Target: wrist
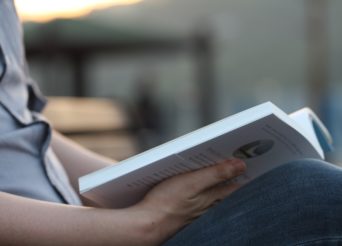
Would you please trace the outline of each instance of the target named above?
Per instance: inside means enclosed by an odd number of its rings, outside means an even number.
[[[143,239],[144,243],[150,246],[159,245],[166,241],[166,240],[170,238],[178,231],[187,224],[186,221],[182,220],[182,217],[175,214],[172,214],[162,210],[145,208],[144,206],[139,206],[135,207],[128,208],[134,210],[135,210],[139,218],[136,224],[137,230]]]

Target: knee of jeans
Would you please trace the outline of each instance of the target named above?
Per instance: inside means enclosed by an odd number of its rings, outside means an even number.
[[[324,189],[329,189],[330,186],[332,190],[333,189],[342,188],[342,169],[324,161],[315,159],[302,159],[287,163],[278,168],[274,170],[274,177],[280,177],[279,181],[281,180],[293,188],[299,190],[310,189],[313,187],[324,187]]]
[[[278,168],[280,173],[286,174],[293,177],[294,176],[309,176],[315,174],[326,174],[337,171],[338,169],[333,164],[320,160],[316,159],[312,159],[306,158],[308,159],[301,159],[289,162],[284,164]]]

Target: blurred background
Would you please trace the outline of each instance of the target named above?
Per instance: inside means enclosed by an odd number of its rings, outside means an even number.
[[[313,108],[321,118],[332,134],[335,142],[335,151],[328,156],[328,160],[342,162],[342,105],[339,100],[342,95],[342,14],[342,1],[336,0],[209,0],[135,0],[89,1],[81,0],[56,1],[40,0],[16,0],[16,4],[23,23],[27,55],[32,76],[36,80],[44,94],[50,97],[50,104],[46,113],[52,120],[57,128],[91,149],[115,158],[122,159],[219,119],[266,101],[271,101],[289,113],[305,106]]]

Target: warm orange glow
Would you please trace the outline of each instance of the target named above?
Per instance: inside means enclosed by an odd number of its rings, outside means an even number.
[[[96,9],[101,9],[117,5],[126,5],[138,3],[143,0],[15,0],[16,7],[20,18],[24,21],[35,21],[42,22],[51,20],[57,18],[73,18],[82,16],[87,14]]]

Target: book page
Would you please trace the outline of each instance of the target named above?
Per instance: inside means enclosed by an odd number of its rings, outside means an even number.
[[[289,117],[291,118],[299,124],[303,131],[307,132],[311,142],[323,151],[331,151],[333,148],[333,141],[331,136],[328,130],[317,116],[311,109],[307,108],[304,108],[290,114]]]
[[[181,158],[176,155],[170,155],[170,156],[138,170],[134,171],[94,189],[90,192],[86,193],[86,197],[97,202],[102,206],[119,208],[127,206],[129,204],[133,204],[141,200],[147,191],[157,184],[166,179],[176,175],[192,171],[200,168],[190,163],[187,163]],[[113,194],[112,196],[108,196],[108,194]]]
[[[259,176],[280,165],[290,161],[305,158],[321,158],[317,152],[307,139],[303,138],[303,136],[273,115],[272,115],[228,133],[218,138],[178,154],[185,160],[190,163],[199,167],[203,167],[208,165],[208,163],[212,164],[217,163],[223,160],[233,158],[239,158],[244,160],[247,165],[247,170],[244,175],[236,179],[239,183],[245,183]]]

